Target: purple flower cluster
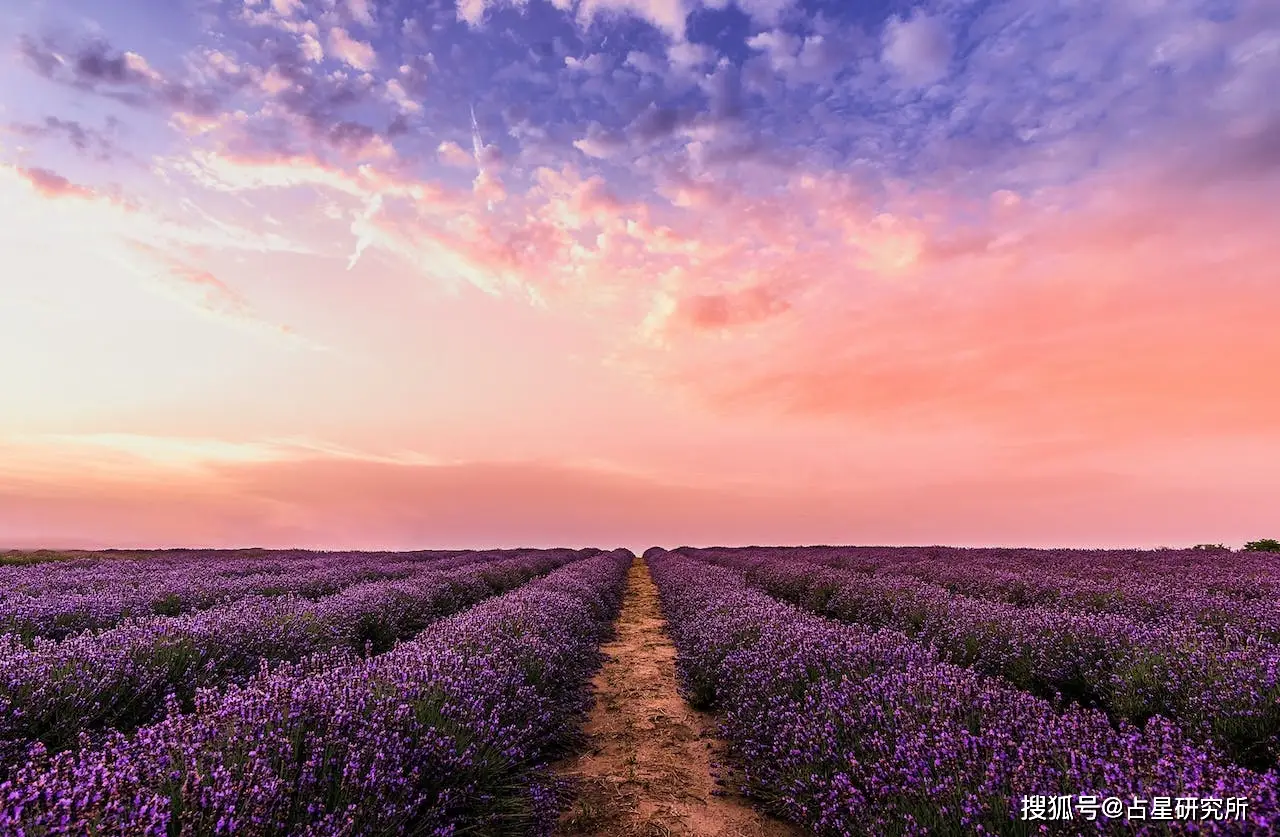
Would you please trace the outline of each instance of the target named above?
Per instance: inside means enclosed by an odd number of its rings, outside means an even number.
[[[1059,707],[1004,682],[943,661],[937,651],[913,641],[901,632],[833,621],[786,604],[747,584],[739,570],[653,549],[647,555],[676,644],[682,687],[690,701],[719,711],[722,732],[743,770],[745,790],[773,811],[821,835],[910,835],[1032,834],[1037,824],[1019,821],[1019,800],[1027,795],[1168,796],[1243,796],[1249,799],[1248,822],[1196,822],[1204,833],[1264,834],[1280,826],[1280,776],[1261,774],[1224,761],[1160,717],[1141,728],[1122,722],[1114,726],[1104,713],[1076,706]],[[1166,824],[1101,820],[1054,823],[1054,833],[1166,834]]]
[[[0,644],[0,774],[21,760],[34,741],[55,752],[77,744],[81,733],[114,728],[126,730],[157,720],[171,694],[182,708],[190,708],[197,689],[241,682],[258,672],[264,661],[296,661],[312,655],[336,651],[382,653],[398,640],[412,636],[434,620],[511,589],[586,554],[565,550],[539,552],[477,554],[458,569],[439,569],[446,561],[425,563],[414,576],[398,580],[367,582],[315,601],[288,595],[270,598],[252,596],[212,609],[174,617],[149,617],[132,620],[98,634],[84,634],[59,642],[37,640],[33,647]]]
[[[599,663],[599,643],[618,610],[630,553],[619,551],[582,558],[520,588],[438,622],[415,638],[380,656],[316,672],[284,667],[222,692],[200,691],[193,712],[173,714],[128,736],[114,732],[97,745],[53,755],[37,754],[0,788],[0,833],[19,835],[299,834],[328,835],[535,833],[546,830],[556,807],[555,783],[543,766],[569,740],[589,702],[589,679]]]
[[[175,615],[246,597],[290,594],[310,598],[329,595],[363,581],[408,577],[427,565],[442,569],[484,559],[474,554],[443,553],[432,558],[397,556],[378,558],[357,553],[302,553],[290,559],[277,553],[254,554],[207,552],[183,552],[150,558],[124,559],[93,558],[0,568],[0,631],[28,640],[38,637],[60,639],[83,631],[107,629],[127,619],[151,615]]]
[[[1137,621],[1151,621],[1173,616],[1210,627],[1231,626],[1280,641],[1280,554],[1256,552],[1209,552],[1197,550],[1056,550],[956,548],[810,547],[788,550],[792,558],[884,577],[908,576],[967,595],[1023,606],[1061,606],[1077,612],[1112,613]],[[747,550],[719,549],[703,551],[727,556]]]
[[[863,625],[894,628],[937,650],[944,660],[998,676],[1039,696],[1064,699],[1105,710],[1111,718],[1141,724],[1157,714],[1169,718],[1197,740],[1213,742],[1232,760],[1257,769],[1273,768],[1280,757],[1280,646],[1232,624],[1215,629],[1176,616],[1139,622],[1117,613],[1080,611],[1047,605],[1017,606],[1009,603],[958,594],[910,576],[841,570],[806,561],[787,550],[724,550],[705,553],[710,560],[745,571],[747,580],[766,592],[812,612]]]

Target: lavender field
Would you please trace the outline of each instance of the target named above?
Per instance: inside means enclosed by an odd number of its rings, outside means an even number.
[[[543,830],[555,813],[557,785],[544,768],[549,755],[569,742],[590,695],[586,685],[597,664],[597,645],[616,613],[624,574],[633,557],[625,551],[528,550],[452,554],[275,556],[245,559],[193,554],[174,559],[53,563],[7,569],[5,604],[16,614],[0,648],[0,722],[3,726],[0,834],[29,835],[522,833]],[[88,613],[92,626],[59,641],[40,634]],[[181,615],[144,615],[177,599]],[[192,571],[190,587],[176,581],[184,566]]]
[[[827,548],[747,549],[647,551],[680,656],[680,682],[688,699],[717,713],[747,793],[780,816],[823,835],[879,834],[1190,833],[1267,834],[1280,831],[1280,648],[1275,641],[1280,554]],[[1123,802],[1106,817],[1103,800]]]
[[[281,551],[92,553],[0,564],[0,835],[750,834],[789,835],[1269,834],[1280,830],[1280,568],[1278,553],[814,547],[648,550],[640,560],[626,550],[521,550],[379,553]]]

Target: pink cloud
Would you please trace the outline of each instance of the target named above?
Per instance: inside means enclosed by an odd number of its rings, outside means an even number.
[[[685,24],[690,8],[684,0],[582,0],[578,7],[577,15],[581,24],[588,25],[598,16],[605,14],[631,14],[649,23],[677,41],[683,41],[685,37]]]
[[[456,11],[457,19],[465,22],[472,26],[479,26],[482,22],[485,10],[489,0],[456,0]]]
[[[270,323],[262,318],[245,295],[209,270],[194,264],[188,260],[196,257],[199,247],[157,247],[134,240],[129,242],[130,249],[142,258],[140,265],[152,265],[161,281],[160,288],[164,294],[209,316],[237,326],[293,340],[301,340],[289,326]]]
[[[392,102],[405,114],[415,114],[423,111],[420,103],[411,98],[402,83],[396,79],[391,79],[386,82],[384,88],[387,98]]]
[[[359,70],[368,71],[374,69],[377,63],[377,56],[373,48],[369,43],[357,40],[351,37],[343,27],[336,27],[329,32],[329,46],[331,54],[336,58]]]
[[[477,165],[472,153],[465,150],[457,143],[452,141],[444,141],[437,147],[437,154],[440,160],[447,165],[462,168],[471,168]]]
[[[271,5],[275,12],[282,17],[287,18],[292,16],[294,12],[299,10],[303,7],[301,0],[271,0]]]
[[[1200,199],[1196,210],[1182,194],[1135,180],[1125,189],[1091,194],[1125,195],[1106,204],[1099,199],[1072,211],[1003,202],[1000,222],[946,241],[936,229],[894,275],[881,268],[862,275],[840,247],[818,251],[773,274],[782,277],[811,276],[811,284],[793,285],[799,328],[779,325],[745,356],[679,334],[680,325],[697,326],[687,300],[678,305],[668,333],[682,348],[674,375],[729,410],[752,408],[802,415],[846,415],[935,426],[952,423],[988,426],[1022,439],[1063,431],[1108,444],[1124,444],[1152,437],[1269,432],[1280,424],[1280,394],[1260,384],[1267,368],[1280,368],[1280,339],[1268,314],[1274,293],[1264,278],[1280,252],[1268,231],[1267,212],[1237,195]],[[711,307],[713,321],[732,312],[727,301]],[[892,235],[854,222],[860,234]],[[1213,294],[1203,293],[1203,282],[1214,276]]]
[[[698,294],[681,299],[673,316],[677,322],[698,329],[711,329],[749,324],[775,316],[788,310],[790,306],[784,299],[779,298],[774,290],[766,286],[757,286],[741,291],[716,294]]]
[[[314,63],[319,63],[324,59],[325,55],[323,47],[318,39],[312,33],[304,33],[300,38],[300,46],[305,57],[310,61]]]
[[[16,174],[26,181],[42,196],[46,198],[66,198],[95,199],[99,196],[94,190],[71,182],[66,178],[50,170],[41,168],[29,168],[15,167]]]
[[[249,304],[244,297],[208,271],[186,265],[177,264],[172,271],[176,279],[200,292],[202,296],[202,305],[212,312],[223,312],[235,315],[241,315],[249,313]]]
[[[355,178],[316,168],[316,178],[362,199],[392,186],[400,192],[358,222],[361,247],[382,248],[429,280],[469,282],[488,293],[528,295],[565,311],[589,311],[638,341],[627,347],[628,362],[728,415],[748,412],[806,420],[850,415],[881,424],[946,422],[991,429],[1021,440],[1068,431],[1124,445],[1150,434],[1260,432],[1280,421],[1278,399],[1255,383],[1262,370],[1280,362],[1280,342],[1267,318],[1265,272],[1276,256],[1262,207],[1238,190],[1196,196],[1194,183],[1163,178],[1160,167],[1134,167],[1124,174],[1100,174],[1067,190],[1020,196],[1006,190],[976,204],[929,192],[873,201],[849,175],[793,174],[773,193],[687,179],[672,186],[670,205],[618,198],[600,176],[584,176],[572,167],[539,169],[525,193],[481,177],[470,195],[438,192],[429,197],[391,179],[375,186],[372,168]],[[445,143],[440,157],[466,167],[476,164],[459,145]],[[311,168],[292,164],[279,170],[297,182],[309,182]],[[1218,277],[1212,298],[1198,299],[1204,276]],[[960,227],[947,221],[963,209],[978,218]]]

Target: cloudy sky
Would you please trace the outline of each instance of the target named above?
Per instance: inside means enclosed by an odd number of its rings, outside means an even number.
[[[346,548],[571,544],[790,543],[1150,545],[1243,540],[1280,533],[1280,7],[1271,0],[936,0],[920,3],[789,0],[117,0],[1,0],[0,30],[0,546],[293,545]]]

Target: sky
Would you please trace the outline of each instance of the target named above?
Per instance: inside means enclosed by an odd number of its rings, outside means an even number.
[[[1270,0],[929,0],[923,3],[790,0],[116,0],[0,0],[0,547],[295,546],[337,549],[575,545],[890,544],[1158,546],[1280,537],[1280,5]]]

